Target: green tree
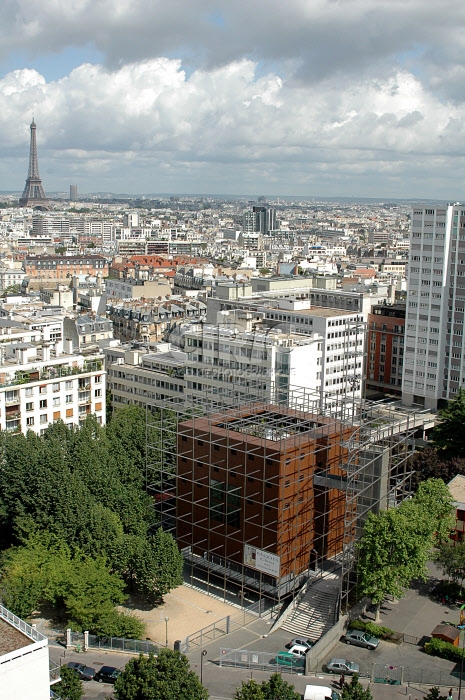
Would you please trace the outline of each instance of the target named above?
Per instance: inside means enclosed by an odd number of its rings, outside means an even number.
[[[152,652],[146,657],[142,655],[129,661],[114,686],[116,698],[120,700],[208,700],[208,693],[206,689],[200,682],[196,674],[190,670],[187,657],[177,652],[162,648],[156,658]]]
[[[365,522],[363,535],[358,545],[359,552],[358,569],[358,587],[359,593],[370,597],[377,610],[387,594],[398,597],[403,595],[403,588],[409,586],[413,579],[426,579],[426,565],[431,544],[418,534],[419,521],[414,510],[410,514],[398,508],[381,512],[378,516],[370,512]]]
[[[432,549],[437,542],[447,538],[452,524],[451,496],[444,482],[439,479],[430,479],[421,484],[413,499],[404,502],[398,507],[377,514],[369,513],[365,522],[363,534],[359,543],[358,576],[359,593],[370,597],[377,608],[387,594],[397,597],[403,595],[403,589],[409,585],[413,579],[426,579],[427,574],[426,565]]]
[[[447,700],[447,696],[443,695],[440,694],[440,692],[439,687],[432,687],[429,691],[424,697],[424,700]]]
[[[237,689],[234,696],[234,700],[265,700],[265,698],[263,690],[262,685],[258,684],[254,679],[251,679],[247,681],[242,681],[241,687]]]
[[[73,670],[63,665],[60,670],[60,676],[61,680],[52,687],[54,692],[63,700],[80,700],[84,695],[83,686],[83,682]]]
[[[19,284],[13,284],[15,285],[11,285],[7,286],[3,292],[2,296],[5,297],[8,295],[15,295],[20,293],[21,288]]]
[[[270,677],[268,681],[262,681],[262,688],[265,700],[301,700],[301,695],[295,691],[294,686],[283,680],[282,675],[278,673],[274,673]]]
[[[350,683],[345,683],[342,690],[341,696],[342,700],[373,700],[373,697],[369,688],[364,688],[360,682],[359,683],[358,675],[354,674],[351,678]]]
[[[453,515],[452,496],[447,486],[442,479],[431,478],[421,483],[418,488],[413,500],[415,505],[419,508],[425,520],[426,528],[429,532],[433,544],[439,541],[448,539],[454,522]],[[405,506],[400,506],[406,508],[409,502],[405,502]]]
[[[465,542],[454,542],[449,540],[441,543],[435,553],[434,558],[441,568],[444,574],[462,586],[465,578]]]
[[[261,686],[253,679],[242,682],[241,687],[236,690],[235,696],[235,700],[301,700],[301,694],[296,692],[294,686],[283,680],[282,676],[278,673],[273,673],[267,681],[262,681]]]
[[[441,422],[433,429],[430,439],[433,444],[450,457],[465,457],[465,440],[463,434],[463,428],[465,424],[465,392],[461,387],[452,401],[450,401],[446,409],[442,410],[440,413]]]

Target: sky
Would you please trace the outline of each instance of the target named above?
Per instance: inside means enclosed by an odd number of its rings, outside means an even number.
[[[45,192],[68,191],[70,184],[77,184],[79,192],[214,194],[445,199],[452,201],[465,200],[465,3],[459,0],[231,0],[2,0],[0,11],[0,191],[22,191],[27,176],[30,122],[35,116],[40,170]]]

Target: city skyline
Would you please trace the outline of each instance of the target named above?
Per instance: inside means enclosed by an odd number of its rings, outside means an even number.
[[[243,194],[249,192],[302,197],[344,197],[461,199],[465,180],[465,144],[463,87],[465,71],[462,47],[465,10],[457,0],[450,0],[436,9],[422,0],[383,4],[374,0],[342,2],[296,0],[286,5],[259,0],[231,5],[205,0],[192,5],[183,0],[166,7],[143,0],[135,8],[122,1],[111,8],[104,2],[59,7],[47,0],[23,12],[21,0],[11,0],[0,29],[0,191],[22,191],[27,170],[29,124],[35,116],[42,180],[46,192],[67,191],[72,182],[82,192]]]

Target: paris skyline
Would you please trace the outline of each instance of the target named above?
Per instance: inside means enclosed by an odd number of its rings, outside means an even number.
[[[64,191],[74,182],[81,191],[209,193],[262,193],[272,195],[464,199],[465,169],[464,37],[465,7],[457,0],[448,0],[436,7],[424,0],[340,0],[294,0],[286,4],[261,0],[230,3],[203,0],[165,4],[141,0],[133,6],[125,0],[110,4],[105,0],[58,5],[49,0],[27,5],[23,0],[10,0],[2,11],[0,54],[0,190],[23,190],[27,170],[30,121],[35,116],[41,175],[45,191]]]

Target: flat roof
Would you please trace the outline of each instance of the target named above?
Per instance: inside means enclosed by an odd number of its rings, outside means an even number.
[[[30,638],[8,623],[0,618],[0,656],[17,650],[34,643]]]
[[[465,475],[461,475],[457,475],[449,482],[448,487],[454,501],[461,503],[465,503]]]
[[[283,313],[294,313],[299,315],[303,315],[325,317],[340,317],[357,315],[359,312],[356,310],[345,310],[323,307],[312,307],[308,309],[288,309],[276,307],[267,307],[265,311],[277,311]]]

